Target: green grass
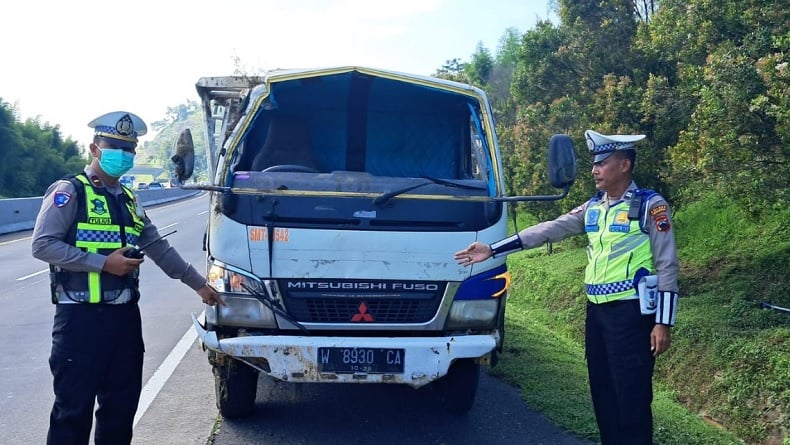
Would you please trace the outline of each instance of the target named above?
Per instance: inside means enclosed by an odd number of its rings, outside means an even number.
[[[736,444],[787,445],[790,428],[790,315],[759,308],[761,300],[790,308],[790,227],[790,211],[780,211],[755,219],[728,202],[711,198],[689,206],[674,217],[681,267],[681,301],[671,349],[658,359],[655,377],[654,424],[656,444]],[[552,255],[542,248],[510,256],[508,260],[514,283],[509,296],[504,352],[492,372],[520,388],[525,401],[559,425],[582,438],[598,439],[589,393],[583,349],[583,331],[585,298],[581,284],[586,256],[578,241],[555,244]]]

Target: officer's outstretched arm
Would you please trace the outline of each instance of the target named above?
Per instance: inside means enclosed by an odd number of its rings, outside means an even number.
[[[489,245],[478,242],[474,242],[465,249],[454,253],[454,258],[459,265],[468,266],[485,260],[492,256],[493,253]]]

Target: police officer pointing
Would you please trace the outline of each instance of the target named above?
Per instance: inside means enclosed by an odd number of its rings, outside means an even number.
[[[32,249],[34,257],[50,264],[51,294],[55,309],[50,360],[55,398],[51,413],[47,442],[51,444],[88,444],[94,410],[97,401],[95,444],[127,444],[131,443],[133,422],[142,386],[142,371],[144,350],[139,307],[139,266],[144,259],[123,256],[131,247],[154,241],[144,252],[171,278],[178,279],[196,291],[206,304],[223,304],[215,290],[206,284],[205,278],[183,259],[166,240],[158,240],[158,230],[147,216],[131,191],[118,181],[133,165],[138,138],[147,132],[146,124],[137,116],[124,110],[103,114],[88,124],[95,132],[90,148],[92,160],[82,173],[66,177],[53,183],[46,192],[34,227]]]
[[[602,443],[620,445],[652,444],[652,374],[656,357],[670,347],[670,327],[674,325],[678,298],[678,262],[668,202],[654,191],[638,189],[631,178],[635,162],[635,143],[643,139],[644,135],[604,135],[588,129],[584,137],[593,156],[592,174],[598,193],[588,201],[554,220],[538,224],[491,245],[476,242],[454,255],[458,263],[467,266],[488,259],[558,241],[573,235],[586,233],[588,237],[588,262],[584,279],[588,301],[585,328],[585,345],[591,394]]]

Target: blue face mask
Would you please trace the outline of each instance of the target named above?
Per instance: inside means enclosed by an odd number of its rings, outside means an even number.
[[[101,148],[102,155],[99,164],[102,170],[110,176],[118,178],[122,176],[132,168],[134,164],[134,154],[125,151],[120,149]]]

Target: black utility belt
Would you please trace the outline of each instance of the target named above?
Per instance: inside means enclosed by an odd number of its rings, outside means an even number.
[[[53,297],[53,303],[58,304],[124,304],[133,303],[137,301],[138,292],[128,288],[123,289],[119,289],[103,291],[101,301],[95,302],[90,302],[90,291],[61,290],[56,291]]]

